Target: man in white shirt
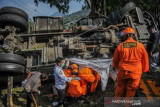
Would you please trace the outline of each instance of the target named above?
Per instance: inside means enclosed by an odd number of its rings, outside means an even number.
[[[61,106],[59,105],[64,105],[64,101],[66,93],[66,89],[65,91],[66,87],[66,82],[71,82],[71,80],[75,79],[71,77],[66,77],[64,73],[62,68],[65,66],[65,60],[62,58],[58,57],[56,60],[56,64],[54,68],[54,72],[55,82],[55,86],[58,92],[59,98],[59,100],[58,105]]]

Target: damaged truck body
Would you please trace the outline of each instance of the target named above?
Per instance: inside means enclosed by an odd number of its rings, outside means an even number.
[[[155,24],[153,17],[147,12],[144,12],[139,8],[132,2],[130,2],[123,7],[120,11],[116,10],[110,14],[106,17],[100,14],[91,14],[88,16],[81,19],[74,23],[76,26],[69,32],[63,30],[63,22],[62,17],[48,17],[40,16],[34,17],[34,25],[30,33],[21,34],[17,31],[13,30],[7,33],[8,29],[2,29],[3,25],[1,28],[1,37],[2,35],[1,41],[3,41],[0,47],[7,46],[7,52],[11,52],[16,54],[20,54],[26,58],[27,62],[27,67],[30,67],[49,64],[55,62],[56,57],[69,57],[89,59],[92,58],[111,58],[118,43],[119,45],[118,32],[122,30],[128,26],[132,27],[136,32],[135,40],[145,43],[148,39],[150,35],[147,28],[148,25]],[[22,24],[19,20],[20,25],[18,26],[20,31],[22,31],[26,29],[24,22]],[[5,12],[1,15],[7,15]],[[5,26],[9,23],[3,23]],[[18,24],[15,20],[14,24]],[[11,42],[14,45],[10,46]],[[1,11],[4,9],[2,7]],[[26,20],[23,17],[22,19]],[[1,22],[3,21],[1,18]]]
[[[118,33],[122,30],[129,26],[133,28],[136,32],[135,38],[136,40],[145,44],[150,36],[147,28],[150,24],[156,26],[155,22],[151,14],[147,12],[144,12],[132,2],[130,2],[124,6],[121,10],[116,10],[107,16],[91,12],[87,17],[82,18],[74,23],[71,31],[66,31],[62,28],[64,28],[62,17],[54,17],[40,16],[34,17],[34,23],[31,30],[29,25],[27,13],[20,9],[12,7],[4,7],[0,9],[0,50],[1,52],[0,57],[4,57],[5,53],[8,58],[4,58],[4,60],[0,63],[13,63],[18,62],[18,65],[12,65],[16,69],[12,71],[10,68],[8,72],[18,72],[23,73],[26,71],[25,67],[29,68],[45,66],[53,66],[57,57],[74,58],[88,59],[103,58],[112,58],[115,49],[120,42],[118,38]],[[7,53],[18,54],[25,58],[25,62],[23,58],[15,56],[14,62],[12,58],[13,56]],[[1,70],[0,73],[2,74],[6,74],[5,70]],[[19,65],[23,62],[26,65]],[[8,64],[5,64],[7,69]],[[20,66],[17,68],[15,67]]]
[[[102,74],[105,74],[101,80],[105,85],[103,84],[102,90],[105,90],[109,75],[108,71],[112,71],[110,66],[112,62],[112,59],[114,52],[120,41],[118,37],[119,32],[123,30],[127,27],[132,27],[136,32],[135,36],[135,40],[139,41],[145,45],[150,37],[148,26],[153,25],[157,30],[157,26],[155,21],[151,14],[143,11],[132,2],[130,2],[124,6],[121,10],[116,10],[107,16],[96,13],[91,12],[87,17],[82,18],[77,21],[71,23],[71,30],[63,30],[64,26],[62,17],[54,17],[40,16],[34,17],[34,24],[30,27],[31,23],[28,21],[28,17],[27,13],[20,9],[13,7],[4,7],[0,9],[0,72],[0,76],[5,78],[0,78],[0,85],[4,85],[6,77],[8,76],[8,89],[10,93],[13,86],[13,78],[12,76],[16,76],[25,73],[29,70],[34,69],[42,71],[43,70],[39,68],[48,68],[44,70],[50,74],[54,73],[53,72],[53,68],[55,63],[56,58],[61,57],[72,59],[72,62],[74,62],[75,58],[84,64],[82,59],[87,59],[87,63],[88,59],[93,62],[96,59],[105,59],[109,60],[107,67]],[[16,77],[14,82],[18,82],[23,81],[24,77],[20,75],[19,77]],[[11,93],[7,95],[9,99],[11,94]],[[114,81],[116,80],[116,76],[114,76]],[[107,69],[107,73],[104,73],[106,69]],[[95,63],[100,63],[95,61]]]

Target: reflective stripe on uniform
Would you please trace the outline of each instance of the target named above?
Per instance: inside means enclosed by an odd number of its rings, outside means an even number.
[[[35,104],[36,107],[38,107],[37,104],[37,102],[33,94],[31,92],[31,95]]]

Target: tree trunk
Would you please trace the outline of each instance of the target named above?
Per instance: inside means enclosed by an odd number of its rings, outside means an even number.
[[[106,10],[106,0],[104,0],[104,15],[106,16],[107,15]]]
[[[87,3],[89,8],[91,9],[92,8],[91,1],[90,0],[86,0]]]
[[[7,96],[7,107],[13,107],[12,93],[13,83],[13,76],[8,76],[8,83]]]

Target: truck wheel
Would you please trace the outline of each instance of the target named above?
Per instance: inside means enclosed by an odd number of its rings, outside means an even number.
[[[20,29],[19,33],[20,32],[28,31],[27,30],[27,21],[23,18],[20,16],[19,16],[12,14],[3,14],[1,15],[0,16],[0,27],[4,27],[3,28],[8,25],[14,26]]]
[[[28,20],[28,16],[26,12],[18,8],[12,7],[4,7],[0,9],[0,15],[5,14],[12,14],[20,16],[24,18],[24,20],[25,18],[27,22]]]
[[[0,63],[0,74],[5,75],[12,75],[19,74],[23,74],[25,70],[25,67],[21,65],[12,63]]]
[[[127,4],[121,9],[120,13],[121,17],[121,21],[127,13],[131,10],[135,8],[137,6],[132,2],[131,2]]]
[[[19,64],[24,66],[25,65],[25,61],[24,57],[21,56],[16,54],[4,53],[0,53],[0,63],[12,63]]]

